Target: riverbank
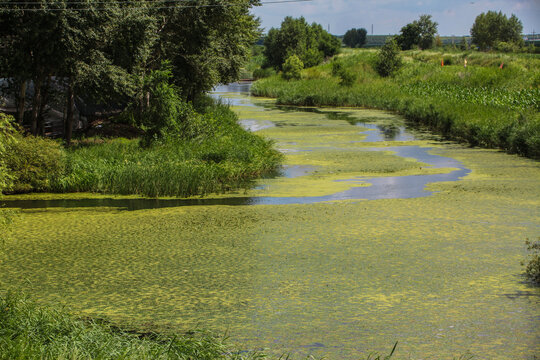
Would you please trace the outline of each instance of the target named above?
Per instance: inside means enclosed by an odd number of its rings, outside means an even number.
[[[407,120],[441,134],[448,138],[473,145],[489,148],[498,148],[532,158],[540,158],[540,56],[524,54],[488,54],[468,52],[447,53],[420,51],[403,52],[404,66],[394,78],[382,78],[374,71],[377,52],[372,50],[349,50],[325,64],[303,70],[301,80],[286,81],[277,75],[255,82],[252,88],[253,95],[277,98],[278,104],[306,106],[348,106],[374,108],[395,111],[403,115]],[[339,78],[332,75],[333,62],[340,62],[344,68],[358,76],[352,86],[341,85]],[[465,58],[469,63],[464,67]]]
[[[529,358],[537,353],[539,292],[523,281],[521,261],[526,258],[525,238],[537,238],[540,170],[537,161],[496,151],[437,141],[427,134],[412,138],[401,117],[387,112],[355,109],[325,109],[321,112],[296,111],[289,107],[275,106],[273,100],[229,94],[219,94],[235,103],[232,107],[243,123],[257,123],[260,134],[275,141],[275,147],[285,152],[285,176],[259,180],[251,190],[204,198],[205,202],[171,206],[167,199],[150,199],[156,203],[146,207],[146,199],[131,197],[131,205],[120,200],[125,197],[96,194],[33,194],[14,196],[38,207],[23,207],[14,221],[11,240],[6,241],[0,271],[0,289],[20,289],[41,303],[65,306],[79,317],[102,318],[122,328],[181,334],[203,327],[215,334],[228,334],[232,347],[249,351],[263,349],[270,359],[290,353],[290,358],[358,359],[373,351],[386,355],[398,340],[394,358],[453,358],[466,353],[497,359]],[[429,183],[423,197],[403,198],[399,192],[393,199],[335,201],[304,204],[252,206],[253,202],[223,203],[224,198],[269,198],[326,196],[351,189],[368,190],[370,178],[387,179],[392,187],[396,177],[450,173],[459,169],[426,166],[435,158],[414,159],[402,152],[409,147],[431,148],[429,154],[455,162],[472,171],[461,179]],[[63,200],[71,203],[42,204],[39,200]],[[86,202],[91,197],[108,201]]]
[[[282,155],[271,147],[273,143],[243,129],[237,122],[238,118],[227,106],[219,104],[207,105],[202,113],[190,117],[190,124],[182,124],[186,129],[178,136],[173,135],[141,147],[140,139],[112,138],[83,138],[76,140],[72,146],[64,147],[58,142],[40,138],[17,136],[17,140],[9,145],[5,155],[6,171],[14,184],[7,190],[15,193],[28,192],[91,192],[111,194],[138,195],[151,197],[166,196],[184,197],[224,192],[249,187],[252,181],[260,176],[274,172],[281,162]]]

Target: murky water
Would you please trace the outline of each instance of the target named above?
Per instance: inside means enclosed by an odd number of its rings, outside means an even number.
[[[236,89],[222,88],[217,91],[230,102],[245,126],[273,140],[286,155],[282,176],[261,180],[254,189],[236,194],[195,199],[137,199],[90,194],[70,195],[41,194],[8,198],[8,206],[23,207],[0,257],[0,288],[21,288],[44,303],[59,303],[85,315],[109,318],[116,323],[147,329],[186,331],[199,327],[226,334],[242,350],[263,349],[276,358],[285,353],[302,360],[307,355],[329,359],[359,359],[374,351],[388,353],[397,340],[396,359],[452,359],[470,352],[478,359],[531,359],[540,353],[540,291],[523,282],[521,262],[526,257],[524,239],[535,239],[540,233],[540,167],[538,162],[490,150],[474,149],[437,142],[408,128],[400,117],[379,111],[351,109],[297,109],[274,106],[271,100],[250,98],[244,85]]]

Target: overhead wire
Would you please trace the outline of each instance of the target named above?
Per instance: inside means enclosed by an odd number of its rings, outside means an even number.
[[[0,11],[84,11],[101,10],[101,9],[92,7],[70,8],[61,7],[61,8],[44,7],[36,8],[25,8],[13,7],[13,5],[41,5],[41,3],[24,1],[10,2],[0,1]],[[244,6],[245,4],[234,3],[216,4],[203,4],[177,5],[183,3],[190,3],[197,0],[144,0],[141,2],[150,4],[157,3],[177,3],[173,5],[153,6],[152,9],[171,9],[194,8],[221,7],[225,7]],[[260,5],[308,2],[314,1],[312,0],[270,0],[266,1],[261,1]],[[94,4],[130,5],[130,1],[97,1],[91,3]],[[72,1],[67,4],[88,4],[84,1]],[[131,6],[132,9],[141,9],[147,7],[139,6]],[[5,7],[4,5],[8,6],[11,5],[11,7]]]

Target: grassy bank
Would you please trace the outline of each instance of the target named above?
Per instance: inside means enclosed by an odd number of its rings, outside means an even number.
[[[9,294],[0,297],[0,359],[163,359],[237,359],[258,358],[259,354],[251,353],[240,354],[225,343],[225,339],[202,332],[197,332],[181,335],[161,335],[154,333],[140,333],[122,330],[105,321],[98,321],[75,317],[64,310],[40,306],[20,295]]]
[[[95,138],[76,141],[72,147],[64,148],[52,141],[30,137],[20,137],[18,142],[12,145],[7,165],[14,179],[13,192],[45,191],[50,192],[93,192],[119,194],[136,194],[146,196],[188,196],[222,192],[248,186],[251,180],[274,170],[281,162],[281,155],[273,149],[270,142],[241,128],[237,123],[237,116],[224,105],[211,105],[206,108],[204,114],[197,117],[195,122],[186,127],[191,136],[174,136],[152,143],[148,146],[141,146],[138,139],[129,140],[121,138],[107,139]]]
[[[301,81],[287,81],[278,76],[257,81],[251,89],[254,95],[278,98],[278,103],[307,106],[357,106],[397,111],[412,122],[423,125],[452,139],[488,148],[499,148],[533,158],[540,158],[540,59],[537,55],[521,54],[448,53],[412,51],[404,52],[404,66],[394,78],[382,78],[375,71],[377,51],[367,50],[347,51],[330,62],[316,67],[303,70]],[[338,77],[332,76],[332,62],[341,62],[343,67],[358,76],[352,86],[342,86]],[[464,67],[465,58],[469,66]]]

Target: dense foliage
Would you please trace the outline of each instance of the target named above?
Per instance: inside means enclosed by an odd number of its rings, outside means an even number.
[[[285,83],[275,76],[255,83],[252,89],[255,95],[277,97],[280,104],[319,106],[362,106],[397,111],[413,122],[424,125],[450,138],[478,146],[499,148],[533,158],[540,158],[540,110],[538,105],[540,77],[540,60],[532,55],[517,55],[474,53],[455,53],[447,54],[431,51],[413,51],[402,53],[406,59],[401,69],[392,77],[385,78],[378,74],[377,68],[379,56],[374,50],[353,51],[350,56],[339,56],[341,65],[360,76],[350,89],[340,86],[340,80],[332,76],[332,68],[330,64],[304,70],[302,80]],[[441,57],[450,57],[455,65],[440,67]],[[462,62],[468,58],[468,66],[464,69]],[[500,68],[502,62],[505,66]]]
[[[352,48],[361,47],[366,43],[367,39],[367,30],[363,28],[358,29],[354,28],[349,30],[345,33],[345,34],[343,38],[343,43],[347,46]]]
[[[434,42],[435,36],[437,32],[437,23],[431,20],[431,15],[421,15],[419,19],[402,27],[401,31],[397,38],[398,45],[404,50],[408,50],[416,46],[422,49],[428,49],[432,47]]]
[[[266,65],[278,69],[282,69],[283,64],[290,56],[295,55],[301,60],[305,67],[309,67],[317,65],[323,61],[325,57],[329,57],[338,53],[341,46],[340,40],[333,36],[324,30],[321,25],[314,23],[309,25],[303,17],[297,19],[290,17],[286,17],[282,23],[279,29],[271,28],[264,42],[265,48],[264,53],[267,62]]]
[[[296,80],[301,78],[301,70],[302,70],[304,66],[301,60],[295,55],[291,55],[290,57],[286,59],[285,63],[283,65],[283,70],[282,74],[283,78],[288,80],[292,79],[296,79]]]
[[[141,112],[152,100],[144,88],[146,74],[159,68],[162,61],[168,60],[171,64],[172,80],[182,100],[193,100],[219,82],[225,83],[238,78],[241,65],[248,57],[251,45],[259,36],[258,21],[249,12],[251,7],[258,4],[258,0],[199,0],[196,5],[180,2],[166,3],[140,0],[125,2],[45,0],[37,2],[5,1],[0,6],[0,73],[11,82],[4,90],[19,103],[18,121],[22,122],[25,116],[26,88],[32,85],[33,93],[30,118],[31,132],[35,135],[44,133],[43,114],[48,105],[55,103],[67,104],[65,138],[70,142],[74,110],[74,99],[79,95],[88,101],[112,107],[118,107],[130,101],[138,101]]]
[[[175,118],[183,121],[173,126],[181,126],[184,131],[163,137],[156,135],[156,139],[141,147],[138,140],[117,139],[105,140],[98,139],[81,141],[66,150],[51,140],[28,136],[16,135],[17,142],[10,146],[5,158],[6,168],[14,183],[10,190],[14,192],[44,191],[57,192],[94,192],[151,196],[188,196],[222,192],[249,186],[254,178],[274,171],[281,159],[280,153],[273,149],[270,142],[241,128],[234,113],[224,105],[209,105],[200,113],[182,102],[182,108],[168,111],[183,111]]]
[[[376,60],[375,67],[377,71],[380,76],[385,77],[392,76],[402,65],[402,60],[396,40],[397,39],[391,38],[386,41],[384,46],[379,50],[378,56]]]
[[[523,29],[521,21],[513,14],[509,18],[501,12],[489,11],[477,16],[471,30],[472,42],[477,45],[483,50],[492,48],[497,46],[500,47],[505,45],[498,44],[502,42],[505,43],[521,45],[523,41],[521,38],[521,33]]]
[[[528,240],[526,242],[527,249],[529,252],[529,258],[527,262],[522,264],[525,265],[525,274],[528,280],[537,285],[540,285],[540,237],[537,242],[532,242]]]

